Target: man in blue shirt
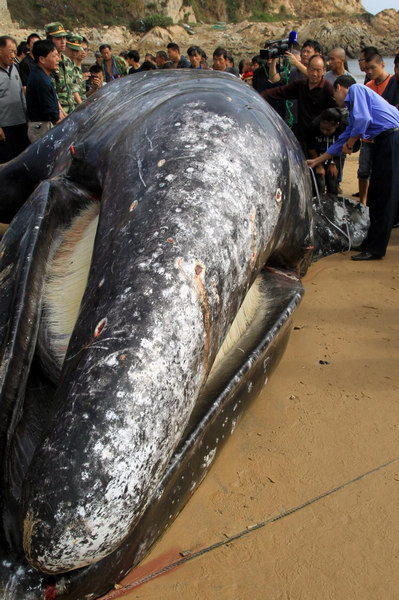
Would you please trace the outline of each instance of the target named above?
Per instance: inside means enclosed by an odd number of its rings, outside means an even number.
[[[26,94],[28,125],[28,137],[32,143],[52,128],[60,119],[60,113],[58,100],[51,75],[57,69],[60,58],[59,54],[53,42],[50,39],[37,41],[34,45],[32,51],[36,65],[30,73],[27,82]]]
[[[348,75],[341,75],[334,83],[334,97],[339,107],[347,106],[350,114],[348,126],[335,143],[322,155],[306,162],[312,168],[338,154],[350,154],[356,141],[361,138],[368,140],[373,140],[373,163],[367,202],[369,207],[370,217],[370,227],[366,238],[361,246],[362,252],[350,258],[357,261],[381,259],[385,255],[392,228],[397,218],[399,207],[399,170],[398,166],[399,146],[399,111],[367,86],[356,84],[354,79]]]

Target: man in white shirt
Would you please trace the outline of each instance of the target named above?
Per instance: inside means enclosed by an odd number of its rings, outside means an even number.
[[[324,75],[325,79],[333,85],[336,79],[340,76],[346,74],[350,74],[345,68],[346,53],[344,49],[340,47],[337,47],[329,52],[327,62],[329,69]]]
[[[18,155],[30,144],[27,136],[26,105],[22,84],[19,76],[18,69],[14,66],[14,61],[17,52],[16,43],[14,39],[8,36],[0,36],[0,163],[5,163]]]

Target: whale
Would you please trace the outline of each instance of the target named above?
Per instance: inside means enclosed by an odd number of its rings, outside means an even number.
[[[304,293],[300,280],[310,263],[313,248],[310,180],[299,146],[288,128],[251,88],[227,73],[182,71],[146,72],[107,85],[18,157],[0,168],[0,221],[11,223],[0,245],[0,405],[3,418],[0,425],[1,481],[0,579],[7,598],[93,598],[105,593],[144,556],[200,483],[251,398],[255,398],[277,364],[286,345],[294,311]]]

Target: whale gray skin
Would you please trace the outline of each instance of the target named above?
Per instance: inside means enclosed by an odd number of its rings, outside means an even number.
[[[48,220],[63,221],[59,214],[70,210],[69,219],[91,196],[101,198],[101,211],[89,280],[62,371],[45,440],[39,445],[23,483],[24,548],[29,561],[42,572],[58,573],[91,564],[115,550],[128,535],[143,512],[181,436],[219,348],[245,294],[262,266],[267,262],[299,270],[310,236],[309,183],[298,147],[280,120],[254,92],[233,78],[214,73],[156,73],[113,83],[1,172],[0,184],[27,172],[26,186],[5,198],[5,210],[11,211],[43,176],[51,179],[32,194],[6,235],[4,246],[31,216],[28,229],[32,233]],[[7,357],[16,328],[4,326],[2,342],[4,371],[2,387],[11,416],[2,432],[2,450],[9,450],[23,399],[23,384],[16,389],[17,352]],[[29,319],[31,330],[23,365],[32,362],[40,314],[40,301]],[[51,239],[41,227],[40,270],[51,255]],[[7,271],[9,264],[0,264],[11,296],[20,281]],[[32,263],[30,246],[20,258]],[[8,323],[19,309],[8,306]],[[66,188],[76,206],[68,207]],[[38,296],[38,289],[32,289],[28,300]],[[9,386],[11,363],[14,383]],[[76,144],[72,158],[69,145]]]
[[[336,196],[332,194],[324,194],[313,199],[313,205],[312,209],[313,217],[314,246],[313,259],[315,261],[331,254],[348,250],[360,247],[366,236],[370,224],[369,217],[369,209],[359,202],[353,201],[348,198]]]

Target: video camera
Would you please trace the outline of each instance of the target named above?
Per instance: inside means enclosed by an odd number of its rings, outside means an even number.
[[[291,50],[292,46],[296,43],[297,39],[297,35],[296,31],[291,31],[288,38],[281,39],[268,42],[265,43],[265,47],[260,50],[260,54],[261,58],[266,60],[284,56],[285,52]]]

